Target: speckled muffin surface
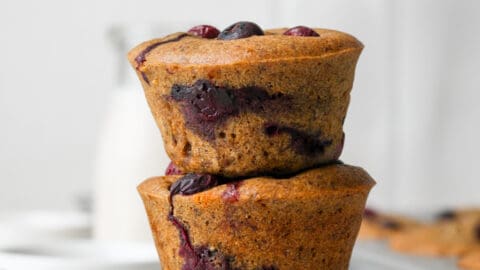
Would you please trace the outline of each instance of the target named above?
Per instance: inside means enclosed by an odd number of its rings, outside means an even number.
[[[130,51],[129,58],[141,81],[151,110],[163,136],[166,151],[174,163],[185,172],[208,173],[232,177],[249,175],[290,173],[338,159],[343,147],[343,123],[348,107],[356,63],[363,46],[360,42],[350,35],[333,30],[317,29],[318,37],[281,36],[283,29],[266,31],[265,36],[256,36],[235,40],[206,39],[182,33],[178,33],[143,43]]]
[[[185,265],[202,264],[205,269],[296,269],[335,270],[348,269],[351,252],[360,224],[366,198],[374,182],[367,173],[360,168],[346,165],[330,165],[306,171],[285,179],[277,179],[269,177],[257,177],[219,186],[188,196],[179,195],[173,196],[171,205],[169,187],[182,176],[168,176],[149,179],[139,186],[139,191],[145,204],[158,251],[164,270],[173,270],[182,269]]]

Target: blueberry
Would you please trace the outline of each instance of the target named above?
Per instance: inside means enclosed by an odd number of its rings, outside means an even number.
[[[171,94],[174,100],[179,101],[186,100],[190,105],[192,112],[197,114],[200,119],[206,121],[215,121],[227,115],[236,113],[236,109],[233,105],[233,98],[229,92],[220,89],[207,80],[198,80],[193,86],[187,86],[173,85]]]
[[[241,21],[231,25],[224,30],[218,35],[218,39],[225,40],[231,40],[245,38],[255,35],[264,35],[263,31],[257,24],[250,22],[245,21]]]
[[[181,104],[181,108],[187,127],[191,129],[198,134],[207,139],[212,140],[216,138],[216,128],[241,112],[253,112],[265,115],[274,115],[279,112],[284,111],[284,107],[291,107],[291,97],[280,93],[275,93],[271,95],[264,89],[256,86],[249,86],[238,88],[234,88],[216,85],[212,81],[201,79],[190,85],[174,84],[171,89],[170,97],[172,100]]]
[[[176,165],[172,162],[171,161],[167,168],[165,172],[165,175],[179,175],[183,174],[181,170],[176,167]]]
[[[441,212],[436,215],[436,219],[439,220],[445,221],[448,220],[452,220],[456,218],[456,214],[455,211],[451,210],[446,210]]]
[[[396,221],[387,219],[383,221],[379,224],[383,227],[387,229],[396,231],[401,229],[402,225]]]
[[[216,86],[208,80],[199,80],[192,85],[173,85],[171,92],[171,97],[176,101],[182,103],[182,110],[188,126],[206,138],[211,139],[215,139],[215,128],[218,123],[221,123],[231,116],[239,114],[239,108],[234,103],[235,98],[230,90]]]
[[[319,34],[312,29],[304,26],[297,26],[292,28],[291,28],[284,32],[283,35],[298,36],[319,36]]]
[[[189,173],[177,180],[170,188],[170,197],[177,194],[186,195],[191,195],[211,188],[218,185],[218,180],[215,176],[206,174],[202,175],[198,174]]]
[[[216,28],[214,26],[208,25],[198,25],[193,27],[187,32],[190,34],[204,38],[211,39],[215,38],[219,35],[220,31]]]

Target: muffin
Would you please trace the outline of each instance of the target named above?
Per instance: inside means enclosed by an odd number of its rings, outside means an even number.
[[[359,239],[364,240],[371,240],[386,239],[396,234],[410,230],[417,227],[421,225],[420,222],[405,216],[390,214],[386,214],[372,209],[366,208],[363,215],[363,218],[358,236]]]
[[[480,249],[480,210],[476,209],[470,209],[468,210],[446,212],[435,222],[431,224],[426,224],[395,235],[390,238],[390,247],[394,250],[417,255],[436,256],[458,256],[468,251],[476,249]]]
[[[357,39],[345,33],[324,29],[313,29],[309,36],[284,35],[285,29],[277,29],[265,31],[246,22],[240,22],[232,26],[230,34],[222,32],[216,39],[200,37],[190,33],[177,33],[142,43],[129,52],[128,58],[141,80],[149,106],[161,132],[167,154],[182,171],[237,177],[261,175],[279,175],[293,173],[338,159],[342,151],[344,138],[343,125],[350,97],[356,63],[363,46]],[[235,34],[236,25],[242,31],[254,31],[254,35],[243,37]]]
[[[302,172],[287,178],[256,177],[234,182],[209,175],[188,174],[157,177],[146,180],[138,188],[145,205],[158,252],[164,270],[191,269],[287,269],[337,270],[347,269],[354,242],[358,232],[366,199],[369,191],[375,183],[369,175],[361,168],[339,164],[332,164]]]

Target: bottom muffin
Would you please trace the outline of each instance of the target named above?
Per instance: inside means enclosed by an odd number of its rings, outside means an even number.
[[[151,178],[142,183],[138,188],[145,205],[158,252],[164,270],[223,269],[294,269],[337,270],[348,269],[352,248],[357,235],[368,193],[375,183],[371,177],[361,168],[340,164],[334,164],[306,171],[287,178],[257,177],[221,185],[223,181],[207,175],[180,175]]]

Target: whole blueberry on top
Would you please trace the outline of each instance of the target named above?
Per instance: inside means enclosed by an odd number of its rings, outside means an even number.
[[[255,35],[264,35],[264,33],[262,29],[256,24],[252,22],[242,21],[231,25],[224,30],[218,35],[218,39],[225,40],[231,40],[245,38]]]
[[[302,26],[298,26],[291,28],[284,32],[283,35],[298,36],[319,36],[319,34],[312,29],[308,27]]]
[[[219,35],[220,31],[216,28],[214,26],[208,25],[198,25],[193,27],[187,32],[190,34],[204,38],[211,39],[215,38]]]
[[[181,170],[177,167],[176,166],[173,162],[170,162],[165,172],[165,175],[179,175],[183,174]]]

